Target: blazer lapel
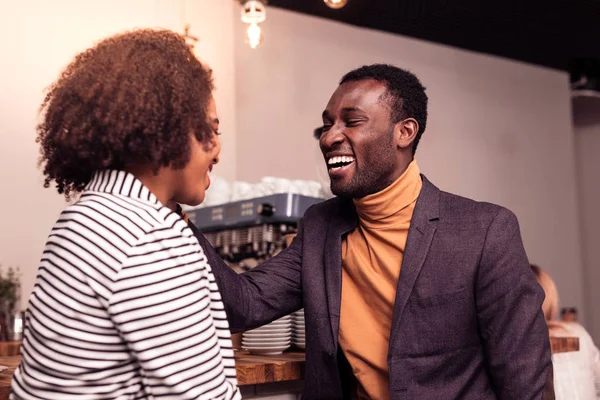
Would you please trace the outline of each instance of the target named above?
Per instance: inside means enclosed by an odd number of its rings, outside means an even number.
[[[342,279],[342,236],[356,228],[358,224],[358,218],[352,201],[343,199],[344,203],[338,208],[338,213],[334,214],[328,226],[328,230],[325,240],[325,254],[324,259],[325,277],[327,289],[327,305],[329,313],[334,349],[337,349],[341,301]]]
[[[402,315],[417,278],[426,258],[436,230],[437,222],[439,218],[439,201],[440,191],[422,175],[423,185],[417,201],[411,222],[397,286],[388,352],[389,359],[396,342]]]

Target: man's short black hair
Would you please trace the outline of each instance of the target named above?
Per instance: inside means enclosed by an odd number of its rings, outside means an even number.
[[[340,84],[353,81],[358,81],[372,79],[382,83],[387,87],[387,100],[391,109],[392,124],[407,118],[414,118],[418,122],[419,128],[415,139],[413,143],[413,156],[416,151],[417,146],[426,127],[427,119],[427,115],[428,98],[425,92],[425,88],[416,76],[410,72],[392,65],[384,64],[372,64],[374,65],[363,66],[348,73],[341,79]]]

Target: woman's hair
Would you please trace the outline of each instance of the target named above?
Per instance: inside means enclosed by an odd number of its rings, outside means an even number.
[[[54,181],[58,192],[67,197],[84,189],[95,171],[106,169],[122,169],[129,165],[140,165],[156,171],[161,167],[183,168],[189,162],[191,134],[208,148],[212,142],[211,130],[206,114],[213,87],[212,73],[199,62],[181,36],[170,31],[143,29],[116,35],[101,41],[93,47],[77,55],[61,74],[57,81],[50,86],[41,107],[42,121],[37,128],[37,141],[41,146],[40,164],[43,168],[46,188]]]
[[[531,264],[530,266],[536,277],[538,282],[545,292],[545,297],[542,308],[546,321],[552,321],[557,317],[559,310],[559,298],[556,286],[550,275],[541,268],[539,266]]]

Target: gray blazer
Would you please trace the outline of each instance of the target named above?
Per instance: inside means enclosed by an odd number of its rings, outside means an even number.
[[[423,176],[423,187],[417,201],[410,228],[398,283],[388,352],[389,386],[391,399],[542,399],[548,375],[552,370],[548,330],[541,310],[544,294],[530,269],[515,215],[506,209],[492,204],[478,202],[440,191]],[[198,233],[198,239],[206,250],[226,306],[232,330],[239,331],[262,325],[301,308],[305,309],[306,333],[305,399],[339,399],[349,397],[353,381],[349,366],[338,346],[341,294],[341,246],[343,237],[357,226],[358,220],[352,200],[335,198],[311,207],[304,216],[301,229],[289,248],[250,272],[238,275],[223,263],[203,236]]]

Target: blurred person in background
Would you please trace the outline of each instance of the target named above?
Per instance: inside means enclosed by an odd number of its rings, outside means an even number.
[[[554,386],[556,400],[593,400],[600,399],[600,353],[589,334],[583,326],[574,320],[566,321],[557,319],[559,308],[559,297],[556,285],[548,273],[538,266],[531,265],[532,270],[545,293],[546,297],[542,307],[549,329],[550,336],[563,337],[579,337],[579,351],[552,354],[552,359],[554,367]]]
[[[139,30],[107,38],[75,57],[51,87],[42,105],[43,119],[37,130],[46,188],[54,182],[58,192],[75,201],[61,213],[49,236],[29,304],[20,365],[13,375],[11,399],[240,399],[228,322],[211,266],[187,223],[165,205],[177,202],[192,205],[201,204],[210,181],[208,173],[218,161],[220,149],[211,71],[200,63],[180,35],[164,30]]]
[[[576,308],[572,307],[566,307],[561,310],[561,317],[560,319],[567,322],[574,322],[578,321],[578,312]]]

